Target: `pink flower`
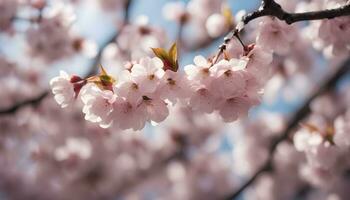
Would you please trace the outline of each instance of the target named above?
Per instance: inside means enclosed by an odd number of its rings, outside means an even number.
[[[257,45],[273,50],[275,53],[284,55],[284,54],[288,53],[291,45],[295,38],[296,34],[294,27],[285,23],[284,21],[281,21],[276,18],[266,17],[260,24],[259,30],[256,41],[257,41]]]
[[[172,103],[176,103],[178,99],[185,99],[189,97],[191,92],[190,88],[189,81],[186,76],[182,73],[180,71],[176,72],[170,70],[166,70],[158,89],[159,94],[162,99],[166,99],[172,102]]]
[[[213,66],[210,70],[214,72],[216,78],[211,82],[210,88],[214,94],[226,99],[241,96],[245,90],[246,82],[245,73],[247,73],[243,70],[246,66],[246,62],[241,60],[232,59],[229,61],[223,60]]]
[[[258,45],[254,45],[254,48],[248,53],[246,57],[248,58],[247,71],[250,73],[260,81],[258,82],[265,82],[269,76],[271,67],[270,65],[272,61],[273,57],[271,50],[265,49]]]
[[[73,45],[73,38],[69,28],[70,28],[69,24],[66,24],[65,17],[60,11],[58,14],[50,18],[43,18],[37,26],[31,26],[28,30],[26,34],[28,46],[31,54],[38,57],[42,58],[47,62],[51,62],[67,57],[71,56],[74,52]]]
[[[190,99],[190,101],[189,105],[195,110],[201,111],[206,113],[210,113],[214,111],[215,107],[218,102],[216,98],[208,89],[204,88],[198,88],[193,94]]]
[[[91,156],[92,152],[92,148],[90,143],[87,139],[83,138],[67,138],[65,145],[57,148],[54,153],[55,157],[57,161],[63,161],[69,159],[73,157],[77,157],[81,159],[87,159]]]
[[[226,50],[227,55],[231,58],[239,58],[244,54],[244,50],[242,46],[237,39],[232,39],[228,44]]]
[[[305,164],[300,167],[300,177],[315,186],[322,187],[326,187],[330,185],[334,184],[335,180],[337,177],[332,171],[306,164]]]
[[[298,151],[305,152],[308,161],[312,166],[325,169],[329,169],[334,166],[337,159],[337,155],[338,153],[337,148],[324,139],[320,133],[316,132],[311,132],[303,128],[296,133],[293,138],[295,147]]]
[[[203,21],[208,18],[211,14],[218,12],[220,12],[222,3],[222,0],[193,0],[189,1],[187,9],[188,10],[192,17],[196,18],[197,21]]]
[[[139,64],[134,64],[131,70],[131,74],[132,78],[139,87],[140,90],[145,93],[151,93],[155,91],[159,83],[159,81],[162,77],[164,73],[163,69],[163,63],[159,58],[155,57],[153,58],[145,57],[141,59]]]
[[[135,60],[143,57],[152,54],[151,47],[163,47],[165,43],[166,39],[166,35],[164,30],[159,27],[151,26],[148,22],[148,18],[145,16],[139,16],[134,24],[129,24],[124,27],[121,32],[117,39],[117,42],[121,50],[127,50],[132,53],[131,57]]]
[[[166,119],[166,118],[169,114],[169,111],[167,105],[163,100],[156,98],[149,98],[151,99],[144,100],[142,104],[146,111],[148,120],[152,122],[153,123],[159,123]]]
[[[184,2],[180,1],[175,1],[177,2],[170,2],[165,5],[162,10],[163,16],[168,20],[174,21],[180,24],[181,23],[183,23],[186,17],[187,13],[186,8]]]
[[[225,122],[232,122],[236,120],[240,117],[245,117],[248,115],[248,111],[251,106],[250,100],[244,97],[236,97],[234,98],[226,99],[221,105],[218,109],[220,115]]]
[[[140,130],[144,127],[147,120],[147,115],[145,108],[142,106],[134,104],[122,98],[116,98],[116,99],[113,105],[113,112],[112,117],[114,120],[114,126],[124,130],[127,129]]]
[[[113,110],[113,104],[116,98],[112,91],[108,90],[102,90],[95,85],[93,84],[89,84],[82,88],[83,89],[81,93],[81,98],[84,105],[83,108],[83,112],[85,115],[85,119],[92,122],[97,123],[103,128],[106,128],[111,126],[113,122],[113,120],[111,116],[111,114]]]
[[[206,24],[206,28],[208,32],[209,36],[213,37],[214,38],[218,37],[228,31],[229,25],[227,22],[226,17],[221,14],[216,13],[214,14],[213,14],[207,19]]]
[[[143,93],[144,92],[140,90],[140,85],[133,81],[131,75],[129,71],[125,70],[124,72],[123,70],[121,77],[121,81],[119,85],[115,88],[115,91],[118,96],[122,97],[135,104],[136,104],[141,101]]]
[[[194,83],[198,83],[208,85],[212,79],[211,80],[210,73],[209,69],[211,65],[211,64],[207,59],[202,56],[196,56],[193,61],[194,61],[194,65],[188,65],[184,67],[185,72],[188,77],[188,79],[194,82]]]
[[[350,49],[350,18],[346,16],[344,17],[340,17],[328,20],[329,19],[323,20],[321,21],[318,32],[319,37],[323,42],[325,46],[331,48],[332,54],[335,55],[345,55],[349,53]]]
[[[340,147],[346,149],[350,146],[350,119],[349,121],[350,116],[350,112],[348,112],[347,116],[341,116],[336,119],[335,122],[334,127],[335,125],[335,133],[333,139],[335,144]]]
[[[71,78],[69,76],[66,72],[62,71],[60,71],[60,75],[51,79],[50,81],[50,85],[52,89],[53,94],[56,101],[63,109],[71,104],[72,104],[75,99],[75,94],[73,85],[70,81]]]

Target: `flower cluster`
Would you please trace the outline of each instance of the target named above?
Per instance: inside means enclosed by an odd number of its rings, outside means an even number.
[[[344,56],[348,55],[350,51],[350,18],[347,16],[331,19],[318,21],[310,23],[310,26],[306,29],[307,33],[312,41],[313,46],[317,49],[323,52],[327,57]],[[303,6],[303,10],[310,11],[316,9],[331,9],[338,8],[347,4],[348,2],[344,0],[324,0],[319,2],[317,1],[312,1],[308,4]]]
[[[152,53],[151,47],[164,47],[166,40],[167,36],[166,35],[165,30],[158,26],[151,25],[147,16],[141,15],[132,23],[125,26],[121,31],[117,39],[118,48],[122,51],[129,52],[130,56],[133,60],[137,60],[143,57]]]
[[[197,56],[194,60],[195,65],[185,66],[185,71],[191,81],[191,86],[193,89],[193,94],[190,98],[190,105],[194,108],[209,113],[213,112],[214,110],[219,112],[219,113],[225,121],[230,122],[234,121],[239,117],[246,116],[250,107],[257,104],[259,100],[259,91],[260,87],[257,85],[257,81],[253,74],[249,73],[247,66],[248,61],[244,59],[238,59],[222,60],[216,64],[213,65],[203,57]]]
[[[132,128],[136,130],[142,129],[146,122],[158,123],[163,121],[169,114],[168,107],[180,101],[191,106],[195,110],[206,113],[218,112],[225,122],[231,122],[247,115],[250,108],[259,103],[263,83],[262,78],[256,75],[265,69],[271,60],[271,51],[252,45],[247,55],[239,58],[231,58],[223,59],[216,63],[209,61],[201,56],[194,57],[194,65],[184,66],[185,74],[178,70],[176,47],[174,44],[169,53],[159,48],[153,49],[158,58],[143,57],[138,62],[134,62],[129,68],[121,72],[119,84],[114,84],[114,79],[104,71],[100,76],[89,78],[85,80],[68,76],[62,72],[60,76],[51,80],[51,86],[57,102],[63,107],[70,105],[78,93],[84,105],[83,110],[86,120],[97,123],[102,127],[108,127],[113,126],[122,129]]]
[[[75,14],[71,11],[71,7],[62,5],[61,6],[43,13],[38,17],[37,22],[26,31],[27,48],[30,55],[43,59],[45,62],[49,63],[65,58],[69,57],[77,53],[81,53],[87,56],[95,56],[96,52],[95,44],[79,36],[74,33],[72,28],[72,24],[75,19]]]
[[[346,100],[336,105],[333,104],[333,99],[337,96],[328,95],[317,98],[311,105],[312,114],[302,126],[302,128],[296,132],[293,139],[296,150],[301,152],[305,155],[307,162],[303,164],[300,173],[313,185],[320,187],[329,187],[328,183],[338,181],[342,175],[343,171],[350,165],[349,161],[345,159],[349,151],[349,138],[350,138],[348,125],[349,121],[349,112]],[[346,112],[345,114],[339,114],[340,109],[345,106]]]
[[[171,21],[174,21],[181,25],[185,25],[192,28],[197,32],[196,37],[191,38],[190,42],[196,41],[199,43],[212,38],[217,38],[223,35],[229,31],[240,18],[234,18],[230,9],[225,1],[221,0],[190,0],[187,5],[180,1],[170,2],[166,4],[163,8],[163,14],[165,18]]]
[[[61,8],[56,0],[0,0],[0,30],[10,33],[0,37],[0,67],[0,128],[0,190],[7,199],[71,199],[73,194],[76,199],[225,199],[237,191],[245,191],[245,199],[269,200],[292,199],[320,200],[349,199],[350,99],[349,81],[345,80],[326,88],[319,88],[322,77],[338,69],[325,66],[336,64],[349,53],[349,16],[339,17],[289,25],[278,17],[258,15],[267,5],[257,10],[258,16],[244,25],[242,16],[246,11],[240,11],[233,16],[226,0],[196,0],[167,2],[162,10],[165,18],[177,22],[177,33],[166,35],[174,29],[150,24],[146,16],[134,18],[140,8],[150,1],[106,0],[66,0]],[[344,6],[349,0],[276,0],[270,2],[280,4],[282,10],[291,13],[322,10]],[[310,105],[310,113],[299,120],[299,126],[292,129],[287,116],[303,98],[316,89],[320,94]],[[101,45],[93,61],[76,54],[89,49],[87,41],[76,34],[75,29],[85,27],[87,22],[95,28],[93,33],[78,30]],[[88,72],[86,77],[63,72],[49,81],[53,95],[48,94],[47,77],[56,72],[56,64],[68,65],[67,71]],[[217,52],[204,57],[204,49],[234,28],[238,21],[237,31],[227,36]],[[171,37],[177,38],[179,50],[175,44],[168,50],[163,49]],[[73,13],[64,13],[72,8],[77,10],[77,24],[72,24]],[[80,66],[92,61],[89,70],[73,68],[78,61]],[[242,176],[250,182],[237,185],[234,178]],[[102,63],[99,74],[94,75],[96,64]],[[103,24],[92,24],[102,14]],[[250,110],[261,102],[263,106]],[[324,58],[316,49],[325,52]],[[96,34],[96,27],[101,27],[101,31]],[[143,128],[149,124],[159,126]],[[102,41],[103,34],[109,37]],[[194,59],[188,63],[189,56]]]

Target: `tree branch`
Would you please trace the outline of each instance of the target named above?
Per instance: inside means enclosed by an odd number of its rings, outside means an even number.
[[[0,116],[14,113],[21,108],[30,105],[35,106],[39,105],[42,100],[45,99],[46,95],[47,97],[49,93],[48,91],[43,91],[39,96],[17,103],[14,105],[8,108],[2,109],[0,111]]]
[[[103,51],[107,45],[115,41],[118,37],[125,25],[129,23],[130,17],[130,6],[132,2],[132,0],[128,0],[125,5],[125,11],[123,23],[119,30],[109,38],[106,42],[102,44],[99,50],[90,67],[90,69],[86,76],[87,77],[88,77],[96,73],[96,71],[98,68],[98,64],[100,63]],[[31,105],[36,106],[40,104],[42,100],[50,94],[50,90],[46,90],[37,96],[23,101],[15,104],[12,106],[8,108],[0,109],[0,116],[5,115],[12,114],[23,107]]]
[[[284,21],[288,24],[290,24],[301,21],[312,20],[331,19],[337,17],[350,15],[350,4],[347,4],[339,8],[319,11],[299,13],[289,13],[283,10],[283,8],[273,0],[262,0],[261,5],[259,9],[244,16],[242,20],[244,24],[248,24],[251,21],[257,18],[265,16],[273,16],[279,19]],[[235,29],[220,36],[204,42],[196,46],[191,48],[186,48],[192,51],[204,48],[217,41],[224,36],[229,35],[225,38],[229,38],[236,30]]]
[[[229,195],[224,199],[230,200],[235,199],[248,187],[255,182],[256,179],[263,173],[271,170],[273,166],[273,157],[276,149],[279,144],[287,139],[292,131],[298,126],[299,122],[305,118],[310,113],[310,109],[309,104],[316,98],[327,91],[334,89],[339,80],[346,74],[350,71],[350,57],[331,77],[320,86],[318,90],[313,93],[304,103],[297,111],[295,115],[291,118],[286,128],[282,134],[272,142],[272,144],[269,150],[269,155],[268,159],[262,167],[244,184],[237,190],[233,193]]]
[[[347,4],[335,9],[329,9],[318,11],[299,13],[289,13],[284,10],[283,9],[280,5],[273,0],[263,0],[259,10],[258,10],[247,15],[243,18],[243,23],[246,24],[255,19],[264,16],[272,16],[276,17],[281,20],[286,22],[287,24],[291,24],[296,22],[308,20],[309,21],[311,20],[330,19],[337,17],[350,15],[350,4]]]

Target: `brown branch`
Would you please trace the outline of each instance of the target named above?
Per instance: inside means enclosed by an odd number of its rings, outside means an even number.
[[[86,76],[87,77],[88,77],[96,73],[96,71],[98,68],[98,64],[100,63],[103,51],[107,45],[115,41],[116,39],[122,31],[126,24],[128,24],[130,19],[130,7],[132,0],[128,0],[125,5],[125,9],[124,20],[123,24],[118,31],[110,37],[107,41],[102,44],[99,50],[90,67],[90,69]],[[50,94],[50,90],[46,90],[37,96],[23,101],[15,104],[12,106],[8,108],[0,109],[0,116],[2,115],[6,115],[15,113],[15,112],[23,107],[33,105],[31,106],[36,106],[40,104],[45,97],[46,97]]]
[[[237,190],[233,193],[227,196],[225,199],[230,200],[237,198],[246,188],[253,184],[256,179],[263,173],[271,170],[273,166],[273,156],[277,147],[281,142],[286,140],[289,136],[292,131],[297,127],[300,121],[307,117],[310,112],[309,104],[316,98],[327,91],[334,89],[339,80],[346,74],[350,71],[350,59],[348,59],[331,77],[320,86],[318,90],[313,93],[304,103],[297,111],[295,115],[291,118],[286,128],[282,134],[272,142],[272,144],[269,150],[269,158],[261,168],[244,184]]]
[[[255,19],[264,16],[272,16],[276,17],[281,20],[286,22],[287,24],[291,24],[296,22],[308,20],[307,21],[313,20],[328,19],[336,18],[334,17],[346,16],[350,15],[350,4],[347,4],[342,6],[338,8],[322,10],[320,11],[316,11],[300,13],[289,13],[284,10],[283,9],[280,5],[273,0],[264,0],[266,1],[262,1],[261,7],[256,11],[249,14],[244,17],[243,20],[244,24],[246,24]]]
[[[272,16],[276,17],[281,20],[285,21],[288,25],[296,22],[310,20],[331,19],[337,17],[350,15],[350,4],[347,4],[341,7],[333,9],[329,9],[320,11],[307,12],[301,13],[290,13],[286,12],[282,7],[273,0],[263,0],[259,9],[244,16],[242,20],[244,24],[248,24],[251,21],[257,18],[265,16]],[[209,39],[202,43],[194,47],[189,48],[189,47],[185,48],[192,51],[204,48],[215,42],[219,40],[224,36],[228,34],[230,35],[236,32],[235,31],[230,31],[218,37]]]
[[[284,10],[280,5],[273,0],[262,0],[260,8],[258,10],[248,14],[243,17],[242,21],[244,24],[248,24],[251,21],[257,18],[265,16],[272,16],[276,17],[281,20],[286,22],[287,24],[291,24],[300,21],[310,20],[331,19],[336,17],[345,16],[350,16],[350,5],[349,3],[345,5],[338,8],[319,11],[299,13],[289,13]],[[218,52],[214,58],[213,63],[215,63],[221,55],[222,55],[228,44],[234,37],[238,37],[239,30],[235,27],[224,39],[224,43],[220,45]]]
[[[30,105],[35,106],[39,105],[42,100],[45,99],[46,95],[47,97],[49,93],[48,91],[43,91],[39,96],[17,103],[14,105],[8,108],[2,109],[0,111],[0,116],[14,113],[21,108]]]

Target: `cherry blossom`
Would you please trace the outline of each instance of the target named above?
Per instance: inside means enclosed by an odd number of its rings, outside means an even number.
[[[175,103],[179,100],[185,99],[189,98],[189,97],[191,93],[190,82],[184,74],[179,72],[174,72],[170,70],[166,70],[164,76],[163,76],[157,91],[162,99],[164,99],[168,100],[173,103]]]
[[[62,71],[60,71],[60,76],[51,79],[50,84],[55,99],[59,105],[63,108],[68,106],[72,104],[75,98],[74,86],[73,85],[71,82],[71,78],[66,72]]]
[[[51,62],[71,55],[74,51],[73,41],[74,41],[69,29],[69,22],[65,21],[66,17],[64,13],[59,12],[55,15],[51,16],[48,18],[44,18],[39,22],[37,26],[30,27],[27,31],[27,40],[30,54],[37,56],[42,56],[46,61]]]
[[[298,151],[302,151],[306,153],[307,158],[311,165],[320,168],[328,169],[334,165],[336,161],[337,157],[337,150],[329,141],[325,141],[321,134],[320,134],[316,132],[311,132],[308,130],[300,130],[300,131],[296,133],[294,137],[295,145],[295,146]]]
[[[202,56],[196,56],[193,61],[195,65],[186,65],[184,68],[184,69],[189,80],[193,81],[196,84],[201,84],[201,83],[206,85],[210,83],[212,79],[210,75],[210,73],[209,68],[211,67],[211,63],[206,59]]]
[[[163,69],[163,63],[159,58],[155,57],[153,58],[145,57],[140,60],[139,64],[134,64],[132,67],[131,71],[131,75],[136,84],[139,85],[139,89],[144,92],[147,93],[151,93],[155,91],[159,83],[159,81],[162,77],[164,73]]]
[[[139,105],[132,102],[127,101],[122,98],[117,98],[114,103],[113,106],[113,112],[111,116],[115,123],[113,124],[117,127],[121,129],[127,129],[140,130],[144,127],[147,120],[146,110],[144,106],[139,106]]]
[[[147,55],[150,55],[152,51],[151,50],[152,47],[160,47],[164,46],[165,41],[166,37],[164,30],[162,28],[149,24],[149,19],[145,16],[139,16],[134,24],[130,24],[125,26],[117,39],[117,43],[119,44],[120,49],[125,50],[132,52],[132,58],[137,60]]]
[[[226,20],[225,16],[215,13],[208,18],[206,22],[206,27],[209,35],[214,38],[219,36],[226,32],[229,27],[229,25]]]
[[[187,19],[185,18],[188,18],[188,14],[186,10],[186,8],[184,2],[180,1],[176,1],[174,2],[170,2],[166,4],[163,8],[162,12],[165,18],[168,20],[174,21],[180,24],[186,22]]]
[[[257,44],[266,48],[273,50],[275,53],[283,55],[288,53],[291,45],[295,40],[296,34],[295,28],[292,26],[290,26],[284,22],[274,18],[267,17],[263,19],[263,20],[259,25],[259,32],[257,38]]]
[[[350,135],[348,119],[349,114],[345,115],[347,116],[342,116],[338,117],[335,121],[335,126],[334,143],[338,146],[343,148],[347,148],[350,146],[349,133]]]
[[[262,1],[258,10],[242,11],[243,5],[220,0],[196,0],[156,3],[128,0],[69,0],[64,2],[39,0],[19,1],[0,0],[0,28],[3,33],[0,38],[0,128],[0,185],[1,197],[8,199],[71,199],[73,194],[75,199],[251,199],[265,200],[294,199],[346,199],[349,195],[349,136],[350,91],[347,65],[341,65],[349,53],[349,21],[347,0],[326,0],[292,1],[282,0]],[[163,24],[161,16],[177,24]]]
[[[124,5],[127,2],[124,0],[97,0],[99,4],[103,9],[112,12],[110,11],[117,10],[121,10]]]
[[[112,123],[113,122],[110,116],[113,110],[113,104],[116,99],[116,98],[112,91],[106,90],[102,90],[96,86],[92,84],[89,84],[85,86],[81,92],[81,97],[82,101],[84,104],[83,110],[82,110],[85,115],[85,119],[92,122],[98,123],[102,127],[109,127]]]

